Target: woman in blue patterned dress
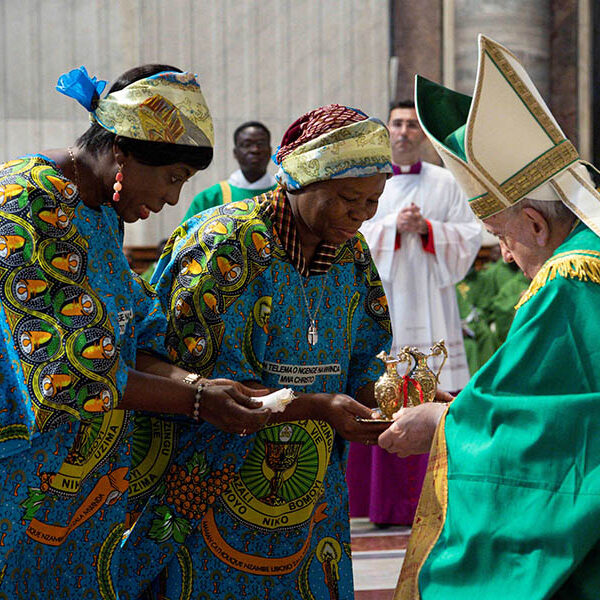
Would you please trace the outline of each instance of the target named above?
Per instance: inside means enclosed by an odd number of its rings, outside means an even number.
[[[347,439],[374,444],[384,425],[358,423],[356,417],[370,418],[374,383],[384,366],[375,356],[391,344],[390,323],[383,289],[366,244],[358,229],[363,222],[373,216],[391,166],[389,135],[385,126],[360,111],[332,104],[304,115],[289,128],[277,153],[279,188],[251,200],[232,203],[193,217],[176,230],[167,245],[153,278],[169,319],[166,348],[178,365],[206,376],[225,377],[274,389],[291,387],[298,397],[255,435],[240,437],[222,451],[222,434],[209,424],[200,426],[204,451],[227,462],[233,454],[245,458],[240,468],[226,468],[198,485],[187,483],[194,470],[194,461],[176,464],[168,475],[164,499],[182,502],[168,516],[191,533],[180,545],[161,523],[160,501],[145,514],[129,540],[136,548],[149,548],[148,540],[162,539],[177,551],[175,557],[148,549],[148,564],[163,563],[168,567],[152,587],[155,597],[228,599],[353,599],[347,495],[344,477]],[[146,568],[139,563],[130,565],[130,574]],[[123,598],[128,587],[123,573]]]
[[[151,418],[150,413],[166,413],[195,422],[203,418],[226,431],[256,430],[269,416],[268,409],[251,410],[261,404],[251,400],[242,386],[225,381],[200,384],[198,376],[155,358],[164,354],[165,320],[155,292],[130,270],[122,251],[123,222],[134,222],[177,202],[183,183],[212,160],[213,131],[210,116],[195,76],[164,65],[148,65],[126,72],[103,100],[99,97],[105,83],[89,78],[83,67],[60,78],[58,89],[78,99],[90,112],[92,125],[72,148],[53,150],[12,160],[0,166],[0,444],[0,598],[116,598],[114,576],[123,560],[121,546],[159,481],[156,472],[162,472],[177,453],[176,418]]]

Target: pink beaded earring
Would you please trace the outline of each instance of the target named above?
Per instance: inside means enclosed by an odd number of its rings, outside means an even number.
[[[122,167],[119,165],[119,169],[115,176],[115,182],[113,186],[114,192],[112,200],[116,203],[120,201],[120,193],[123,187],[122,183],[123,179]]]

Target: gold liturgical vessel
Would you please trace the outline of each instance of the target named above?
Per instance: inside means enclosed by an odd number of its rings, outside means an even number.
[[[392,421],[392,415],[403,407],[416,406],[422,403],[435,401],[435,395],[439,381],[439,375],[447,359],[448,355],[444,340],[440,340],[431,347],[429,354],[424,353],[413,347],[406,346],[395,357],[383,351],[376,356],[383,361],[386,367],[385,373],[375,382],[374,393],[381,418],[375,419],[358,419],[363,422],[387,422]],[[444,358],[436,373],[430,369],[427,362],[429,358],[442,355]],[[403,377],[398,374],[397,367],[400,362],[409,362],[408,367]],[[411,357],[414,362],[411,365]]]
[[[406,387],[405,394],[408,406],[416,406],[424,402],[431,402],[435,401],[435,395],[439,381],[439,375],[448,357],[448,355],[444,340],[440,340],[430,348],[430,354],[426,354],[415,348],[404,347],[402,353],[410,355],[414,361],[413,367],[409,369],[403,378]],[[443,355],[444,357],[440,366],[437,372],[433,372],[428,366],[427,361],[430,357]]]
[[[408,357],[402,352],[395,358],[383,351],[376,356],[386,365],[386,372],[375,382],[374,389],[374,394],[380,412],[383,419],[388,420],[392,420],[392,415],[402,407],[403,383],[403,379],[398,373],[397,366],[400,362],[407,361]]]

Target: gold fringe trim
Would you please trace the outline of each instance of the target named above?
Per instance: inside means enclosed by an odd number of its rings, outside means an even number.
[[[589,281],[600,284],[600,258],[597,252],[592,252],[595,256],[590,255],[590,252],[581,251],[581,253],[571,252],[560,254],[547,261],[533,279],[528,289],[523,295],[515,307],[516,311],[538,292],[548,281],[552,281],[558,276],[570,279],[578,279],[581,281]]]

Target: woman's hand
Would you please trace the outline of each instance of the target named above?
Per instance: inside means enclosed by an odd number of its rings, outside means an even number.
[[[250,398],[264,396],[268,391],[261,386],[251,387],[225,379],[201,379],[194,386],[183,382],[188,372],[152,357],[145,357],[137,363],[144,371],[129,369],[127,385],[118,408],[158,413],[185,415],[189,417],[193,415],[197,385],[202,382],[205,386],[199,405],[199,416],[221,430],[232,433],[251,433],[261,428],[268,420],[271,414],[271,410],[261,408],[262,402]]]
[[[365,423],[357,421],[357,418],[372,419],[372,410],[345,394],[314,394],[313,398],[314,406],[314,414],[312,418],[325,420],[345,439],[366,444],[373,445],[377,443],[378,436],[389,426],[385,423]]]
[[[394,415],[395,420],[389,428],[379,436],[379,446],[384,449],[401,457],[429,452],[435,431],[448,405],[435,402],[428,402],[415,407],[402,409]]]
[[[224,432],[244,434],[254,433],[266,424],[271,414],[271,410],[261,408],[262,404],[259,400],[253,400],[251,396],[259,396],[267,394],[269,390],[258,390],[249,388],[238,382],[234,382],[226,379],[219,379],[215,380],[208,380],[205,385],[200,404],[200,417]]]

